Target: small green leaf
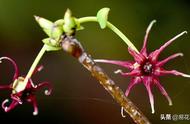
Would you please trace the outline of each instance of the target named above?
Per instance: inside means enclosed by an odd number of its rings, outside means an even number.
[[[46,38],[42,40],[43,43],[53,47],[55,47],[59,46],[59,41],[51,38]]]
[[[102,29],[106,28],[108,18],[108,14],[110,9],[108,8],[103,8],[99,10],[97,14],[97,21],[98,21],[100,26]]]
[[[44,31],[50,38],[59,39],[63,32],[62,26],[63,20],[56,21],[55,23],[52,22],[44,18],[37,16],[35,16],[36,21],[39,23],[40,27],[42,27],[42,28]]]
[[[60,26],[64,24],[64,19],[60,19],[56,21],[53,23]]]
[[[63,33],[63,31],[62,26],[54,24],[52,27],[51,32],[50,38],[52,38],[58,40]]]
[[[72,15],[72,14],[70,10],[68,8],[66,12],[65,11],[64,20],[65,22],[63,26],[64,32],[68,34],[69,35],[73,33],[75,31],[73,29],[77,27],[75,20],[74,16],[73,18]]]
[[[47,52],[52,51],[57,51],[63,49],[60,47],[56,47],[50,46],[46,44],[45,45],[46,51],[49,51]]]
[[[51,31],[53,26],[53,22],[50,21],[44,18],[38,16],[34,16],[36,21],[37,21],[40,26],[49,37],[51,36]]]

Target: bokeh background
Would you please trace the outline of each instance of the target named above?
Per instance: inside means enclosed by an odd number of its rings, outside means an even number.
[[[32,15],[38,15],[54,21],[63,17],[65,10],[69,7],[76,17],[95,15],[98,10],[103,7],[107,7],[111,8],[109,19],[116,26],[135,44],[138,49],[141,47],[146,28],[151,20],[156,19],[157,21],[150,34],[148,46],[149,52],[155,49],[177,34],[185,30],[190,31],[190,2],[187,0],[161,0],[157,1],[145,0],[58,0],[0,0],[0,56],[8,56],[14,59],[17,63],[20,69],[21,74],[26,74],[36,56],[43,44],[41,41],[43,38],[47,37],[35,21]],[[44,96],[43,90],[37,93],[37,97],[39,109],[39,116],[32,116],[33,108],[30,104],[23,104],[12,111],[5,114],[1,108],[0,113],[0,123],[30,123],[78,124],[130,124],[134,122],[128,115],[127,118],[122,118],[120,114],[120,107],[96,80],[73,58],[62,51],[56,52],[48,52],[39,63],[45,66],[43,71],[33,76],[33,79],[36,84],[44,81],[48,81],[52,83],[54,88],[52,96]],[[173,100],[173,106],[169,106],[167,101],[161,94],[157,88],[153,88],[153,92],[155,99],[155,114],[151,114],[151,111],[148,96],[145,87],[141,84],[135,86],[132,90],[129,97],[142,111],[150,120],[154,124],[189,124],[190,121],[160,121],[160,114],[190,114],[190,80],[186,78],[171,76],[161,77],[161,82]],[[131,60],[132,58],[128,53],[126,44],[121,39],[108,29],[101,30],[97,23],[84,23],[85,30],[77,32],[77,37],[81,42],[85,49],[95,58],[99,58],[125,60]],[[176,69],[190,74],[190,60],[189,49],[190,35],[188,34],[178,39],[160,55],[160,60],[176,52],[183,52],[185,56],[172,61],[165,66],[168,69]],[[129,78],[122,77],[113,73],[119,67],[112,65],[100,64],[104,69],[124,91],[127,87],[129,82]],[[13,68],[10,63],[3,62],[0,66],[0,80],[1,84],[8,84],[12,82]],[[0,91],[0,102],[9,97],[9,91]]]

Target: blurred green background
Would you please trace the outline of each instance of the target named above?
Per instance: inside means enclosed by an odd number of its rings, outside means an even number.
[[[109,17],[109,21],[116,25],[135,45],[139,50],[142,45],[145,31],[150,21],[156,18],[157,22],[150,34],[148,45],[148,50],[151,51],[159,47],[168,40],[179,33],[185,30],[189,31],[190,27],[190,2],[187,0],[160,0],[158,1],[144,0],[56,0],[0,0],[0,56],[8,56],[15,59],[20,69],[21,74],[26,74],[33,61],[43,44],[41,41],[43,38],[47,37],[35,21],[32,15],[38,15],[53,21],[63,18],[65,10],[69,7],[72,11],[74,16],[79,17],[95,15],[98,10],[103,7],[108,7],[111,9]],[[32,123],[79,124],[129,124],[133,123],[130,117],[122,118],[120,114],[120,107],[96,80],[73,58],[62,51],[46,53],[41,62],[45,67],[43,71],[33,76],[33,79],[36,84],[46,80],[52,83],[54,88],[52,96],[43,96],[43,90],[37,93],[37,97],[39,109],[39,115],[35,117],[32,116],[33,107],[29,104],[25,104],[18,107],[9,113],[4,113],[2,109],[0,111],[0,122],[15,123]],[[190,114],[190,80],[186,78],[171,76],[161,77],[161,82],[173,100],[173,106],[169,106],[166,99],[160,93],[157,88],[153,88],[153,92],[155,99],[155,114],[151,114],[151,111],[148,96],[145,87],[141,84],[135,86],[132,90],[129,97],[142,111],[150,120],[154,124],[189,124],[190,121],[160,121],[160,114]],[[125,60],[131,60],[132,58],[128,53],[126,44],[121,39],[108,29],[101,30],[97,23],[88,23],[83,25],[85,30],[77,32],[77,37],[81,42],[85,49],[95,58],[99,58]],[[186,73],[190,73],[190,62],[189,49],[190,35],[189,34],[179,38],[160,55],[160,60],[176,52],[183,52],[185,57],[174,60],[166,65],[165,68],[170,69],[176,69]],[[104,69],[123,90],[127,89],[129,79],[113,73],[119,67],[112,65],[100,64]],[[0,64],[0,80],[1,84],[10,84],[13,74],[13,68],[10,63],[5,63]],[[0,101],[5,100],[10,92],[6,91],[0,91]]]

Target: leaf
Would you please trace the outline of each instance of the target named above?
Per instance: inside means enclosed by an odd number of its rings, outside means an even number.
[[[37,21],[40,26],[49,37],[51,37],[51,33],[53,25],[53,22],[50,21],[44,18],[38,16],[34,16],[36,21]]]
[[[62,26],[54,24],[51,30],[50,38],[52,38],[58,40],[63,33],[63,31]]]
[[[58,44],[57,46],[58,42],[57,44],[58,41],[55,40],[50,38],[46,38],[41,41],[46,45],[46,51],[56,51],[61,49],[61,48]]]
[[[64,16],[64,20],[65,22],[63,26],[64,32],[70,35],[71,34],[75,31],[72,29],[76,28],[77,25],[76,24],[74,17],[72,17],[72,14],[70,10],[68,9],[67,9]]]
[[[59,39],[60,35],[61,36],[63,32],[62,26],[63,24],[63,20],[56,21],[55,23],[52,22],[44,18],[37,16],[35,16],[36,21],[37,21],[40,26],[44,31],[50,38]]]
[[[46,51],[50,52],[48,51],[57,51],[63,49],[60,47],[56,47],[50,46],[46,44],[45,43]]]
[[[98,21],[100,26],[102,29],[106,28],[108,18],[108,14],[110,9],[108,8],[103,8],[99,10],[97,14],[97,21]]]

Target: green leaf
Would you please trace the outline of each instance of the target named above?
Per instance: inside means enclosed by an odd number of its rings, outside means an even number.
[[[42,40],[43,43],[53,47],[55,47],[59,46],[59,41],[51,38],[46,38]]]
[[[34,16],[36,21],[37,21],[40,26],[49,37],[51,36],[52,26],[53,28],[53,22],[50,21],[44,18],[38,16]]]
[[[77,28],[77,23],[76,25],[75,19],[72,15],[71,11],[68,9],[67,9],[64,16],[64,20],[65,22],[63,26],[64,32],[69,35],[72,35],[75,30],[73,29]]]
[[[51,30],[51,33],[50,38],[52,38],[58,40],[63,33],[63,31],[62,26],[54,24]]]
[[[62,26],[64,22],[63,21],[63,20],[56,21],[55,23],[52,22],[44,18],[37,16],[35,16],[36,21],[37,21],[40,26],[44,31],[50,38],[59,39],[63,32]]]
[[[100,26],[102,29],[106,28],[108,18],[108,14],[110,9],[108,8],[103,8],[99,10],[97,14],[97,21],[98,21]]]
[[[47,52],[52,51],[57,51],[63,49],[60,47],[56,47],[50,46],[46,44],[45,45],[46,51],[49,51]]]

